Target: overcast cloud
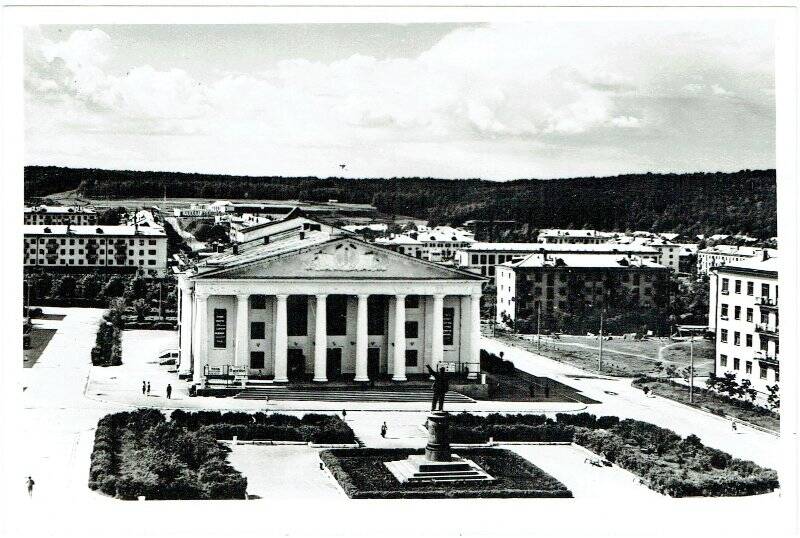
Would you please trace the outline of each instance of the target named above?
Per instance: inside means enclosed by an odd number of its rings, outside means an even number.
[[[633,171],[731,170],[774,167],[774,58],[772,30],[768,23],[708,20],[695,22],[563,23],[546,22],[496,26],[376,25],[302,26],[302,46],[292,39],[292,27],[181,27],[180,32],[132,27],[30,28],[26,33],[26,159],[29,164],[272,175],[339,175],[338,163],[347,163],[349,176],[415,176],[509,178],[615,174]],[[212,32],[228,36],[227,47],[217,48],[209,40]]]

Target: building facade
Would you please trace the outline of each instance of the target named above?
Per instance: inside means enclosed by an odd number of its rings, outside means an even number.
[[[112,226],[28,225],[24,228],[24,267],[57,268],[76,271],[101,268],[106,271],[119,272],[133,272],[140,271],[149,276],[164,276],[167,271],[167,237],[163,229],[156,227],[132,226]]]
[[[596,245],[576,244],[526,243],[495,243],[477,242],[472,244],[467,248],[457,251],[455,257],[455,266],[485,276],[494,277],[496,270],[495,266],[511,261],[516,261],[535,253],[552,255],[571,254],[592,254],[607,255],[611,254],[634,255],[646,260],[656,262],[659,255],[658,251],[650,247],[638,245],[621,245],[605,243]]]
[[[707,248],[698,251],[697,256],[697,272],[701,275],[709,275],[713,268],[727,265],[732,263],[744,261],[762,255],[766,251],[768,256],[777,256],[777,251],[773,249],[766,249],[753,247],[726,245],[718,245]]]
[[[429,261],[438,262],[448,262],[452,260],[458,250],[466,248],[474,242],[472,233],[467,231],[447,226],[439,226],[432,228],[421,226],[416,230],[401,234],[394,234],[387,238],[377,238],[375,243],[405,254]]]
[[[603,232],[595,230],[583,229],[544,229],[539,232],[537,239],[539,243],[554,244],[583,244],[592,245],[605,243],[613,239],[616,234],[609,232]]]
[[[648,308],[655,306],[659,303],[658,295],[665,290],[670,269],[651,261],[634,256],[570,254],[561,255],[541,254],[532,254],[522,260],[509,262],[498,266],[495,279],[497,300],[496,314],[498,323],[503,323],[506,319],[515,320],[523,312],[530,314],[540,309],[550,314],[565,312],[578,300],[585,305],[596,305],[626,295],[639,307]]]
[[[762,257],[732,263],[713,269],[710,278],[709,311],[709,329],[716,333],[715,375],[721,377],[726,373],[734,373],[738,381],[748,379],[759,394],[759,400],[763,403],[766,398],[768,386],[779,384],[779,358],[778,257]]]
[[[97,214],[94,208],[81,206],[51,206],[39,205],[41,206],[24,207],[24,225],[34,225],[69,224],[78,226],[83,225],[92,225],[97,224]]]
[[[424,374],[426,365],[467,372],[471,379],[479,373],[480,299],[484,279],[470,273],[438,265],[378,247],[335,229],[303,230],[301,221],[299,230],[291,234],[285,232],[256,244],[238,245],[199,264],[179,277],[180,301],[180,371],[202,385],[223,371],[234,371],[242,378],[261,377],[278,383],[308,378],[320,383],[333,379],[349,379],[360,382],[385,376],[400,382],[410,374]]]

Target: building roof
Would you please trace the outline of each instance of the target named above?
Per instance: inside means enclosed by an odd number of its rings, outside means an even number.
[[[611,232],[606,232],[589,229],[542,229],[539,233],[539,237],[612,237],[617,234]]]
[[[165,237],[166,233],[161,227],[143,226],[138,226],[138,234],[136,226],[115,225],[24,225],[24,235],[63,235],[100,236],[160,236]]]
[[[403,234],[399,234],[388,238],[379,238],[375,239],[375,244],[392,245],[421,245],[422,241],[414,239],[409,236]]]
[[[556,267],[588,268],[599,269],[610,268],[619,269],[628,267],[669,270],[664,266],[637,256],[626,256],[615,254],[594,254],[590,255],[584,254],[544,255],[536,253],[532,254],[521,260],[513,262],[507,262],[501,265],[517,268]]]
[[[96,210],[90,206],[54,206],[41,205],[37,206],[24,207],[24,213],[39,213],[62,214],[66,213],[73,214],[96,214]]]
[[[724,266],[714,268],[715,271],[729,273],[756,274],[762,274],[766,276],[772,276],[777,277],[779,266],[779,259],[776,251],[775,255],[771,255],[764,261],[763,255],[744,260],[733,262]]]
[[[507,252],[533,253],[542,250],[546,252],[583,253],[601,254],[606,253],[613,254],[614,252],[627,253],[647,254],[658,255],[657,250],[649,246],[637,245],[625,245],[613,243],[595,244],[560,244],[538,243],[504,243],[476,242],[462,250],[469,251],[484,251]]]
[[[702,254],[719,255],[727,255],[747,257],[752,257],[766,250],[770,256],[777,256],[777,250],[773,249],[767,249],[756,247],[725,245],[718,245],[698,251]]]

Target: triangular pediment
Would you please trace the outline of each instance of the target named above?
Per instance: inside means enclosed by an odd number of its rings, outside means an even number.
[[[201,274],[198,278],[231,279],[290,279],[294,278],[347,279],[434,279],[457,280],[481,280],[479,276],[414,258],[352,238],[342,239],[274,256],[266,256],[262,259],[251,260],[242,265],[219,269],[207,274]]]

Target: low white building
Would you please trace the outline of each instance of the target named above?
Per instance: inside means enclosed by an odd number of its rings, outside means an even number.
[[[96,224],[98,217],[96,211],[93,207],[85,206],[55,206],[40,205],[38,206],[24,207],[24,225],[48,225],[52,224],[91,225]]]
[[[634,255],[657,263],[659,253],[655,248],[639,245],[624,245],[605,243],[592,245],[586,244],[520,243],[501,243],[475,242],[468,247],[457,252],[454,259],[457,267],[485,276],[495,276],[495,266],[510,261],[517,261],[533,253],[562,254],[613,254]]]
[[[40,267],[50,269],[63,269],[77,271],[89,269],[101,269],[112,272],[134,272],[139,271],[148,276],[164,276],[167,271],[167,236],[160,227],[134,226],[110,226],[28,225],[24,228],[24,267]]]
[[[718,267],[727,265],[736,262],[744,261],[758,256],[762,256],[765,250],[768,256],[777,256],[777,251],[774,249],[766,249],[754,247],[725,245],[717,245],[697,251],[697,273],[703,275],[709,275],[713,267]]]
[[[305,216],[284,221],[285,228],[263,235],[260,240],[234,246],[201,262],[180,276],[180,372],[202,384],[225,371],[241,378],[263,377],[278,383],[308,378],[321,383],[335,378],[361,382],[383,376],[402,382],[410,374],[426,374],[425,365],[467,372],[470,378],[476,378],[480,368],[480,295],[484,279],[473,274],[410,257],[364,241],[337,228],[320,226],[307,230]]]
[[[609,241],[618,235],[612,232],[605,232],[588,229],[541,229],[536,240],[541,243],[552,244],[601,244]]]
[[[749,379],[753,388],[759,392],[759,400],[763,403],[766,399],[767,387],[779,383],[779,355],[778,258],[762,252],[760,256],[730,263],[713,269],[710,276],[709,313],[709,329],[715,332],[716,340],[715,375],[721,377],[726,373],[734,373],[739,381]]]
[[[375,243],[424,260],[438,262],[446,262],[452,260],[459,249],[463,249],[474,243],[473,233],[448,226],[439,226],[431,228],[422,225],[416,230],[401,234],[394,234],[387,238],[377,238]]]

